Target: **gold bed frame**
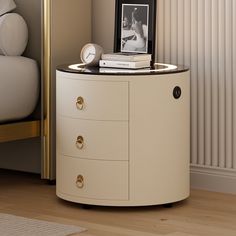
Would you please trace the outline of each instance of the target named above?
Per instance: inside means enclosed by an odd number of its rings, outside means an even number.
[[[44,93],[42,98],[43,100],[43,122],[41,130],[43,135],[43,150],[42,165],[41,174],[42,178],[49,179],[53,179],[52,172],[50,169],[51,167],[52,145],[51,146],[52,139],[51,115],[52,111],[51,106],[51,53],[51,10],[52,3],[51,0],[44,0],[42,4],[43,4],[42,8],[44,13],[43,16],[43,34],[42,41],[43,51],[42,60],[43,66],[42,77],[43,75]]]
[[[33,121],[26,121],[9,124],[1,124],[0,127],[0,143],[5,142],[13,141],[18,140],[30,138],[39,137],[41,133],[40,130],[40,120],[37,120]]]

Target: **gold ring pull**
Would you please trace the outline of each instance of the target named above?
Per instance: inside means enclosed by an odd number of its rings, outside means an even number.
[[[76,146],[78,149],[82,149],[84,146],[84,140],[82,136],[78,136],[76,142]]]
[[[84,186],[84,177],[82,175],[78,175],[76,181],[76,186],[79,188],[83,188]]]
[[[83,96],[82,98],[81,96],[77,98],[76,105],[77,109],[82,110],[83,110],[84,106],[84,101]]]

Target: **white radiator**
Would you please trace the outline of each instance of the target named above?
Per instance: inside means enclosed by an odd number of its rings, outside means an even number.
[[[236,177],[236,0],[158,0],[157,21],[157,49],[158,61],[163,61],[167,63],[180,64],[184,64],[190,66],[191,70],[191,159],[192,167],[206,168],[206,170],[221,171]]]

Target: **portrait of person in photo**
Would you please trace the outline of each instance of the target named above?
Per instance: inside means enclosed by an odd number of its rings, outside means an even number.
[[[120,47],[121,51],[122,52],[148,53],[148,29],[149,9],[149,5],[147,4],[122,4],[122,13],[121,20],[122,18],[121,27],[121,43]]]

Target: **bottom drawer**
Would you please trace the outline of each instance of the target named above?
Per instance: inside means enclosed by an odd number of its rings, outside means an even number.
[[[81,197],[99,199],[124,200],[128,200],[128,161],[102,161],[82,159],[75,158],[61,155],[57,154],[57,191],[66,194]]]

